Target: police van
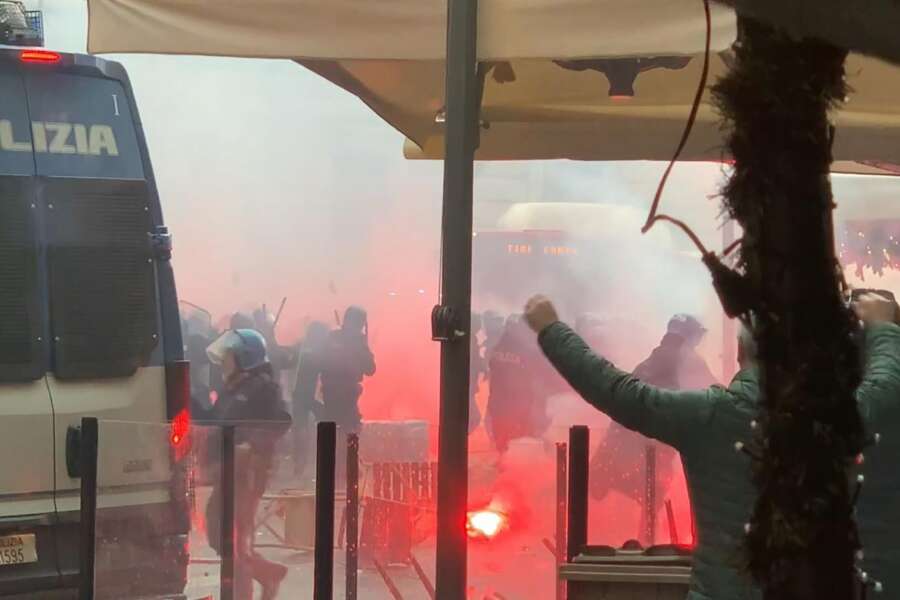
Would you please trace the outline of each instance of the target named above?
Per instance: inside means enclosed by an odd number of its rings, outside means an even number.
[[[163,220],[149,155],[129,80],[122,65],[85,55],[56,53],[40,49],[0,49],[0,596],[31,598],[69,597],[79,581],[79,425],[83,416],[100,418],[100,489],[95,570],[109,597],[179,596],[185,586],[189,519],[182,466],[189,415],[189,375],[183,352],[169,238]],[[158,424],[142,432],[134,423]]]

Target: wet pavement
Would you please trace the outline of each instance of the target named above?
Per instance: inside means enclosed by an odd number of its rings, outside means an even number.
[[[470,569],[470,600],[521,600],[544,599],[552,597],[553,560],[548,551],[539,541],[533,545],[521,546],[517,540],[514,550],[504,543],[494,548],[470,543],[470,563],[479,567]],[[385,569],[400,595],[395,597],[374,567],[359,569],[358,594],[359,600],[430,600],[426,589],[411,565],[390,565]],[[288,575],[277,598],[306,600],[313,598],[313,550],[300,551],[263,547],[258,550],[264,557],[289,567]],[[214,553],[198,535],[192,542],[192,562],[189,572],[189,584],[185,594],[188,600],[219,599],[219,564]],[[334,600],[345,600],[345,550],[335,549]],[[415,555],[433,586],[434,578],[434,540],[430,540],[415,549]],[[258,533],[257,540],[258,545],[277,544],[277,540],[268,532]],[[255,597],[260,597],[258,588]]]

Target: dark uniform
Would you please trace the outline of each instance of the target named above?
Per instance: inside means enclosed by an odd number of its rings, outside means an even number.
[[[646,545],[656,542],[651,537],[647,523],[648,511],[652,510],[655,515],[663,506],[676,467],[677,453],[670,447],[630,430],[612,421],[591,462],[591,492],[596,500],[603,500],[610,491],[616,490],[644,506],[649,485],[653,485],[654,507],[643,506],[638,538]],[[672,390],[696,390],[705,389],[717,382],[691,343],[678,333],[667,332],[659,345],[646,360],[635,368],[633,376],[643,382],[660,388]],[[652,452],[655,471],[655,480],[648,483],[647,470],[647,454]]]
[[[684,466],[697,532],[690,589],[687,600],[757,600],[761,597],[743,568],[742,547],[744,535],[743,526],[749,519],[756,492],[752,484],[750,458],[734,449],[735,441],[749,443],[752,438],[751,422],[758,412],[759,388],[757,371],[750,367],[737,374],[728,389],[716,386],[700,391],[672,391],[649,385],[618,369],[592,351],[577,334],[563,323],[557,323],[546,328],[539,336],[540,345],[548,358],[581,396],[622,426],[673,447],[680,453]]]
[[[362,382],[364,377],[374,375],[376,368],[374,356],[368,345],[368,329],[366,312],[360,307],[349,307],[345,313],[341,328],[332,332],[324,349],[320,366],[321,391],[323,400],[322,420],[335,422],[338,428],[336,478],[339,486],[344,480],[346,469],[346,436],[351,433],[358,433],[361,426],[362,416],[359,409],[359,400],[363,392]]]
[[[483,353],[483,348],[478,339],[478,335],[482,329],[482,321],[480,316],[473,312],[470,336],[470,375],[469,398],[469,425],[468,430],[470,434],[478,427],[481,422],[482,416],[476,400],[476,396],[480,387],[481,376],[487,374],[487,362]]]
[[[879,440],[866,449],[854,475],[865,476],[857,507],[857,520],[864,554],[860,566],[869,576],[870,583],[878,582],[884,591],[879,594],[868,593],[868,597],[889,600],[900,600],[900,479],[897,462],[900,451],[900,327],[893,323],[877,323],[866,326],[864,341],[864,355],[866,359],[866,374],[856,394],[862,419],[870,438]]]
[[[487,408],[491,436],[498,451],[505,452],[512,440],[525,437],[540,437],[550,424],[546,412],[546,401],[548,394],[547,382],[543,375],[547,375],[546,363],[542,358],[538,347],[524,322],[515,317],[511,317],[502,336],[493,349],[489,359],[490,377],[490,393]]]
[[[266,560],[253,550],[256,511],[266,487],[273,463],[276,444],[290,426],[290,417],[284,409],[280,388],[268,363],[252,370],[241,373],[236,381],[231,381],[215,406],[217,421],[236,424],[235,441],[235,596],[237,600],[252,600],[253,580],[259,581],[263,586],[264,591],[281,582],[286,572],[286,567]],[[221,552],[221,524],[222,494],[221,481],[216,481],[207,508],[207,525],[210,544],[217,552]]]
[[[293,394],[293,421],[294,465],[295,475],[302,476],[306,468],[308,452],[311,448],[312,429],[311,424],[321,419],[323,414],[323,406],[317,397],[319,378],[322,369],[324,354],[331,332],[327,324],[317,321],[309,324],[298,355],[297,376]]]
[[[363,389],[361,385],[364,377],[374,375],[376,368],[373,352],[369,349],[367,335],[367,320],[365,311],[357,306],[347,309],[341,329],[332,332],[325,347],[320,373],[324,405],[323,410],[323,420],[335,422],[345,433],[358,432],[361,422],[361,416],[358,405]]]

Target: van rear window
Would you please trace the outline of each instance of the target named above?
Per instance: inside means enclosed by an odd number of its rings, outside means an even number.
[[[24,85],[18,74],[14,73],[7,73],[0,71],[0,175],[16,175],[29,176],[34,173],[34,161],[32,153],[30,123]]]
[[[148,362],[159,338],[155,272],[149,236],[153,227],[150,208],[151,197],[129,99],[120,81],[27,69],[0,73],[0,381],[36,380],[49,368],[61,379],[126,377]]]
[[[19,173],[27,168],[26,161],[34,166],[38,176],[135,180],[144,178],[141,155],[139,151],[133,118],[124,89],[118,81],[75,75],[26,71],[24,91],[21,85],[12,85],[8,91],[0,93],[0,172]]]

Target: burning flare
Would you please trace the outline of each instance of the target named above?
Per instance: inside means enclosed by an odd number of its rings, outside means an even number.
[[[467,520],[467,534],[472,538],[491,539],[507,527],[508,521],[506,515],[491,509],[486,509],[477,511],[469,512]]]

